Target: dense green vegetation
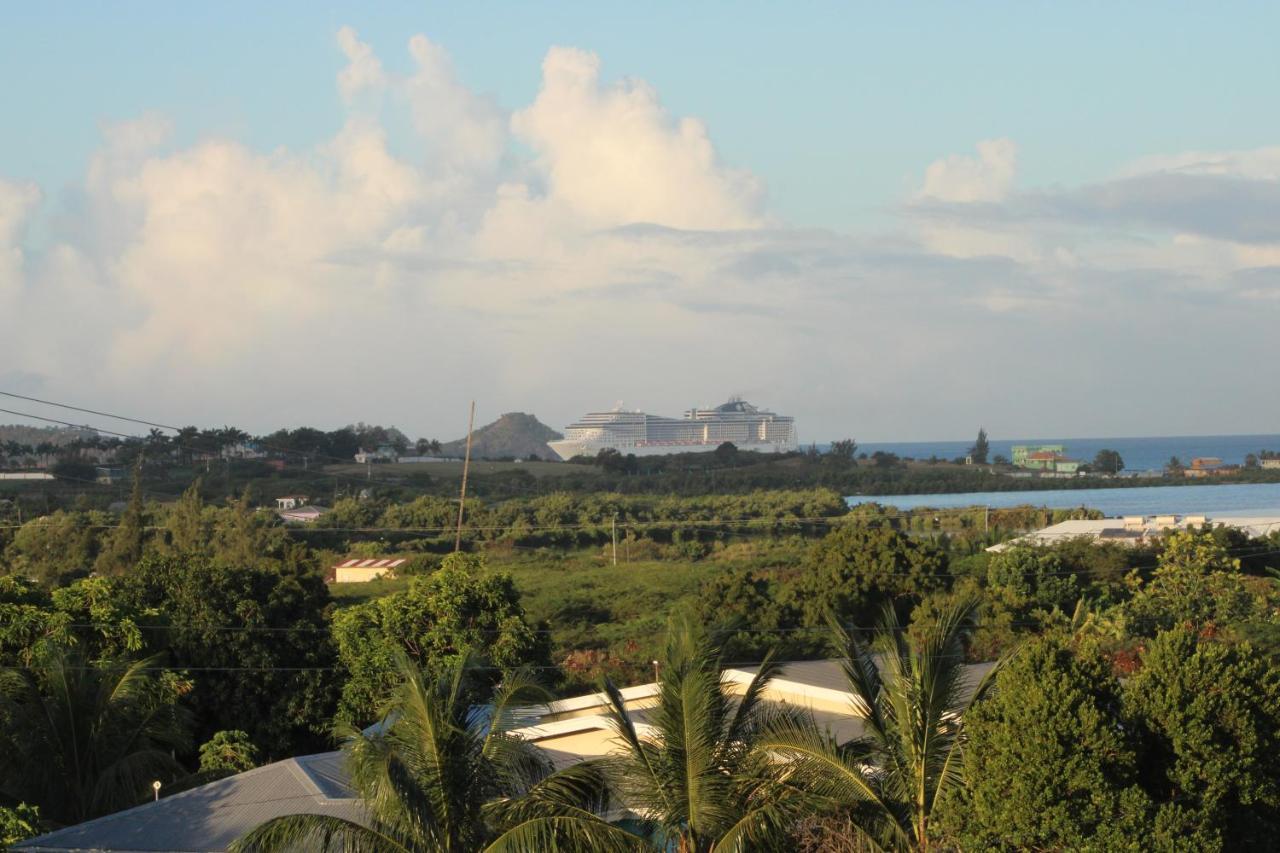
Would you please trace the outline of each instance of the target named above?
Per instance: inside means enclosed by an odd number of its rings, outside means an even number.
[[[1225,529],[1170,534],[1157,548],[1128,548],[1077,541],[990,553],[985,546],[1070,515],[1034,509],[900,512],[872,504],[849,511],[836,491],[814,490],[697,496],[591,493],[469,501],[462,554],[451,554],[456,502],[424,495],[400,503],[383,496],[343,499],[317,527],[288,528],[244,497],[207,504],[198,483],[169,504],[149,500],[140,486],[112,513],[86,507],[57,510],[3,529],[0,539],[0,826],[52,826],[140,801],[158,777],[166,793],[261,762],[330,747],[335,720],[358,726],[377,720],[412,670],[424,673],[420,689],[467,661],[466,701],[485,697],[519,669],[559,694],[652,679],[652,661],[687,661],[691,691],[710,665],[860,655],[876,635],[881,657],[898,655],[902,672],[863,686],[867,708],[883,702],[886,722],[895,712],[891,692],[925,676],[923,652],[942,643],[954,661],[987,661],[1015,653],[988,693],[962,714],[965,742],[924,806],[877,776],[874,797],[894,805],[875,820],[838,780],[813,769],[802,809],[756,813],[757,788],[733,788],[725,800],[767,834],[784,825],[793,849],[826,849],[849,826],[892,847],[938,846],[1071,848],[1137,837],[1195,839],[1200,849],[1256,849],[1276,824],[1277,663],[1280,659],[1280,533],[1256,541]],[[774,751],[823,746],[831,773],[862,754],[885,768],[903,760],[913,734],[888,724],[860,747],[830,743],[795,719],[772,731]],[[326,585],[325,571],[346,556],[411,555],[403,577],[369,584]],[[674,812],[650,830],[697,845],[731,831],[731,817]],[[32,714],[58,699],[65,724],[94,737],[72,752]],[[670,619],[706,632],[699,640],[668,641]],[[508,826],[494,815],[475,838],[496,840]],[[118,703],[97,703],[110,683],[126,683]]]

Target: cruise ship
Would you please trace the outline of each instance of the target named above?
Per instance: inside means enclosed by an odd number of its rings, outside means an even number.
[[[547,443],[561,458],[567,460],[580,455],[593,456],[606,448],[612,448],[624,455],[656,455],[714,450],[727,441],[741,450],[780,452],[796,450],[797,446],[794,418],[762,410],[736,397],[712,409],[693,408],[685,412],[681,419],[623,410],[621,405],[611,411],[589,413],[565,428],[565,438]]]

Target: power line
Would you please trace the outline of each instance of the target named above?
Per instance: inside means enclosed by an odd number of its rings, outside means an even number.
[[[28,396],[0,390],[0,395],[46,405],[151,427],[179,432],[186,428],[77,406]],[[256,441],[260,446],[278,452],[307,458],[326,459],[341,463],[350,463],[348,459],[320,453],[314,453],[271,445],[260,441]],[[67,424],[71,426],[81,426],[74,424]]]
[[[0,390],[0,395],[12,398],[147,426],[179,433],[186,428],[144,419],[117,414]],[[352,464],[352,459],[321,453],[283,447],[266,442],[258,438],[250,437],[262,448],[288,456],[301,457],[304,463],[310,459],[327,460],[336,464]],[[27,413],[20,413],[0,408],[0,410],[21,417],[29,417],[74,428],[85,428],[116,437],[146,441],[148,437],[116,432],[88,424],[77,424]],[[365,483],[372,481],[393,488],[402,488],[427,494],[432,494],[424,488],[372,477],[362,478],[319,470],[319,475]],[[196,448],[170,440],[170,445],[197,452],[208,452],[206,448]],[[507,484],[508,488],[518,488],[522,491],[535,494],[540,493],[534,489]]]
[[[115,437],[146,442],[148,437],[114,431],[89,424],[79,424],[32,413],[0,408],[0,412],[19,417],[25,417],[73,428],[84,428]],[[370,482],[378,483],[389,487],[418,492],[424,495],[432,496],[431,492],[420,486],[370,478],[361,478],[349,475],[317,469],[315,473],[319,476],[360,484],[366,488]],[[183,444],[170,440],[170,446],[189,451],[202,453],[208,452],[206,449]],[[0,392],[1,395],[9,392]]]
[[[273,666],[216,666],[194,667],[175,665],[139,667],[137,671],[152,672],[344,672],[349,668],[342,666],[321,666],[299,667]],[[554,664],[546,665],[534,665],[528,664],[512,667],[479,664],[467,665],[469,670],[504,672],[514,672],[522,670],[564,672],[563,666]],[[723,669],[731,669],[760,666],[760,659],[718,664]],[[44,672],[45,668],[33,666],[0,665],[0,670],[22,672]],[[773,661],[776,665],[784,667],[791,665],[813,663],[824,658]],[[87,666],[65,666],[60,668],[70,671],[98,671],[101,667]],[[954,659],[969,660],[966,654],[932,655],[936,659]],[[634,661],[635,665],[647,665],[648,661]]]

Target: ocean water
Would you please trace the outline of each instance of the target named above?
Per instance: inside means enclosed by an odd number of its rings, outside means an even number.
[[[1160,471],[1174,455],[1187,465],[1193,457],[1219,457],[1227,464],[1242,464],[1247,454],[1266,449],[1280,452],[1280,434],[1262,435],[1102,438],[989,439],[990,454],[1012,458],[1012,446],[1016,444],[1038,445],[1049,444],[1063,445],[1067,456],[1085,462],[1091,461],[1099,450],[1112,449],[1120,453],[1127,471]],[[964,456],[972,445],[970,441],[859,443],[859,453],[889,452],[904,457],[927,459],[933,456],[948,460]]]
[[[926,507],[941,509],[974,506],[998,508],[1025,505],[1065,508],[1086,507],[1101,510],[1106,516],[1175,514],[1238,515],[1244,516],[1280,515],[1280,483],[1266,483],[1091,489],[1049,490],[916,495],[853,496],[846,498],[850,505],[872,502],[905,510]]]

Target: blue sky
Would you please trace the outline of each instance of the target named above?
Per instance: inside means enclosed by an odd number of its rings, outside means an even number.
[[[1275,363],[1280,305],[1280,52],[1273,47],[1280,16],[1274,4],[931,3],[181,4],[9,4],[0,42],[7,130],[0,137],[0,388],[130,411],[163,422],[240,423],[253,430],[300,423],[395,422],[414,434],[451,437],[467,399],[481,397],[481,417],[525,409],[556,425],[618,400],[669,413],[737,393],[800,418],[802,438],[965,439],[982,422],[997,436],[1274,432],[1280,396],[1259,392],[1257,365]],[[438,410],[404,394],[430,376]],[[281,352],[308,360],[301,375],[280,365]]]
[[[1137,3],[794,3],[598,3],[336,4],[311,2],[185,4],[132,2],[117,4],[14,4],[7,8],[0,73],[26,84],[8,87],[6,101],[19,120],[0,138],[3,171],[54,186],[76,180],[98,142],[96,123],[158,110],[174,119],[178,140],[227,133],[261,150],[309,144],[332,134],[344,121],[337,93],[314,83],[332,76],[343,63],[333,32],[349,24],[378,50],[388,68],[407,68],[406,37],[420,31],[449,49],[462,81],[513,109],[534,97],[541,57],[552,44],[580,47],[600,54],[605,77],[635,76],[652,83],[671,112],[706,120],[726,161],[763,176],[776,211],[795,224],[839,227],[876,218],[903,195],[922,162],[969,147],[977,139],[1003,135],[1018,140],[1025,184],[1074,183],[1106,177],[1123,164],[1153,151],[1250,148],[1280,139],[1280,112],[1273,107],[1280,63],[1273,36],[1280,28],[1280,8],[1273,4]]]

